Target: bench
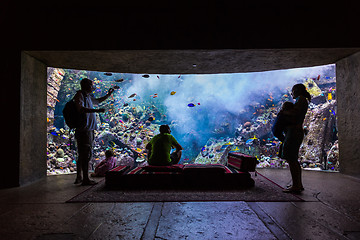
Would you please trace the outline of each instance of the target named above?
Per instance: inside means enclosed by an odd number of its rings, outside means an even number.
[[[251,177],[250,171],[255,171],[255,167],[257,163],[256,158],[246,155],[238,153],[235,154],[229,153],[228,157],[228,161],[226,165],[218,164],[188,164],[186,165],[178,164],[170,166],[152,166],[138,167],[120,166],[116,167],[105,174],[105,182],[107,187],[112,188],[144,189],[155,188],[212,188],[220,189],[229,188],[239,188],[254,187],[254,181]]]

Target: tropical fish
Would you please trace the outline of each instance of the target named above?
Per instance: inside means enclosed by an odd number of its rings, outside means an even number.
[[[129,105],[130,104],[126,103],[122,106],[125,107]]]
[[[119,79],[115,80],[115,82],[123,82],[125,80],[123,79]]]
[[[169,94],[172,95],[173,95],[177,92],[175,91],[173,91]]]
[[[199,105],[200,105],[200,103],[196,103]]]
[[[112,73],[106,72],[108,73],[104,73],[104,75],[108,76],[112,76]]]
[[[190,103],[186,106],[191,107],[195,107],[196,105],[192,103]]]
[[[254,139],[249,139],[245,142],[247,145],[252,144]]]
[[[254,136],[253,138],[249,138],[254,140],[257,139],[255,135]]]
[[[131,94],[128,98],[132,98],[132,97],[136,96],[136,93]]]
[[[157,76],[158,79],[161,79],[159,78],[161,77]]]
[[[151,77],[147,74],[142,75],[143,78],[147,78]]]
[[[147,119],[150,121],[154,121],[155,119],[155,117],[151,116]]]
[[[120,89],[120,87],[119,86],[115,86],[112,88],[116,89]]]
[[[136,101],[136,99],[133,99],[133,101]]]
[[[330,93],[328,93],[328,98],[327,96],[328,100],[332,100],[332,94]]]

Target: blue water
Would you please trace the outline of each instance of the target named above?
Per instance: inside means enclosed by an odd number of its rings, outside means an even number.
[[[297,83],[303,83],[312,78],[316,81],[319,75],[322,81],[335,79],[335,69],[334,64],[316,67],[252,73],[222,74],[177,75],[110,73],[90,71],[66,70],[58,96],[59,102],[55,109],[54,125],[57,129],[66,128],[61,112],[65,102],[71,99],[80,87],[80,80],[84,77],[94,80],[96,88],[93,96],[98,97],[105,95],[110,87],[119,87],[108,100],[96,107],[106,108],[106,112],[99,115],[99,126],[108,126],[109,131],[118,124],[128,123],[127,127],[131,127],[139,133],[145,129],[158,133],[157,128],[162,124],[170,125],[173,135],[184,148],[182,162],[193,162],[200,153],[210,156],[205,149],[211,148],[211,154],[217,154],[211,147],[229,142],[235,150],[240,141],[246,144],[241,149],[251,151],[253,142],[263,141],[269,149],[274,146],[276,141],[269,130],[258,135],[260,131],[253,133],[257,136],[246,137],[242,136],[239,127],[243,128],[246,121],[252,125],[259,124],[269,124],[274,118],[268,111],[278,112],[279,108],[284,101],[291,100],[289,93],[292,86]],[[263,154],[274,155],[274,151],[267,153],[261,153],[254,149],[254,154]],[[117,137],[122,141],[125,134]],[[219,154],[227,147],[222,147]],[[57,135],[56,131],[50,134]],[[322,93],[327,94],[328,90]]]

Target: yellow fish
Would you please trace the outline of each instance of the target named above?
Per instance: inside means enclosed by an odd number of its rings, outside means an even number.
[[[332,100],[332,94],[330,93],[328,93],[328,100]]]
[[[173,95],[177,92],[175,91],[173,91],[169,94],[172,95]]]

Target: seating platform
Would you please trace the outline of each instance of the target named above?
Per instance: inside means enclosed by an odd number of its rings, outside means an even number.
[[[119,166],[107,172],[105,176],[105,182],[107,187],[112,188],[142,189],[157,188],[222,188],[245,188],[254,186],[254,181],[251,177],[249,171],[255,171],[255,167],[257,162],[256,158],[242,154],[234,157],[234,155],[228,157],[228,162],[227,166],[220,164],[188,164],[186,165],[178,164],[170,166],[151,166],[139,167]],[[245,165],[247,169],[244,168]]]

